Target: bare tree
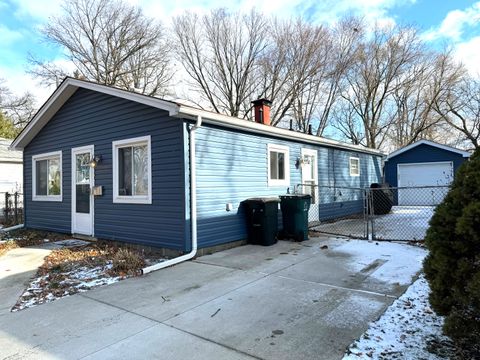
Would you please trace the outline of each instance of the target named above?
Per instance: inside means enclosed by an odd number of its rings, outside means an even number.
[[[337,102],[342,91],[345,90],[346,83],[345,78],[347,70],[353,63],[365,27],[361,18],[353,17],[345,17],[328,30],[328,34],[321,43],[316,44],[317,50],[322,53],[322,57],[318,59],[320,62],[317,66],[318,70],[306,84],[304,89],[295,100],[293,104],[293,116],[296,121],[298,130],[306,132],[311,124],[317,136],[321,136],[326,128],[332,121],[332,110]]]
[[[339,138],[342,140],[351,142],[353,144],[366,146],[365,137],[365,130],[363,124],[359,121],[358,116],[354,108],[346,101],[339,101],[335,108],[330,120],[329,120],[335,132],[333,138]]]
[[[140,8],[129,5],[119,0],[65,0],[62,7],[63,13],[59,16],[53,17],[42,30],[45,39],[65,52],[67,59],[75,65],[75,76],[108,85],[116,86],[150,95],[163,95],[167,89],[167,84],[172,76],[169,64],[169,48],[163,27],[143,14]],[[32,57],[30,72],[46,84],[55,84],[68,73],[51,62],[43,62]]]
[[[439,135],[445,131],[442,125],[442,118],[435,110],[435,104],[441,101],[443,94],[464,75],[464,68],[454,62],[450,50],[439,54],[425,52],[419,60],[410,67],[401,81],[401,86],[397,87],[393,93],[397,115],[388,134],[395,148],[407,145],[421,139],[439,140]]]
[[[264,55],[260,60],[258,88],[262,89],[260,96],[273,100],[272,125],[277,126],[287,115],[291,114],[295,120],[299,130],[306,132],[311,116],[314,112],[320,92],[320,86],[328,70],[328,50],[330,42],[326,27],[309,24],[300,19],[285,21],[273,19],[271,23],[269,36],[271,43]]]
[[[229,13],[224,9],[217,9],[201,17],[196,14],[188,12],[175,18],[173,24],[180,60],[191,80],[191,85],[199,96],[199,100],[189,98],[203,108],[205,103],[216,112],[236,116],[246,117],[250,107],[249,102],[254,96],[254,77],[257,60],[266,47],[266,35],[267,24],[263,16],[254,10],[247,14]]]
[[[20,96],[15,96],[5,84],[3,79],[0,79],[0,136],[5,137],[15,137],[23,128],[34,114],[36,111],[35,100],[32,94],[27,92]]]
[[[348,87],[342,95],[343,99],[352,107],[363,126],[366,140],[366,146],[372,148],[380,148],[385,141],[387,132],[396,117],[395,103],[392,98],[393,93],[402,86],[408,70],[418,59],[421,54],[423,45],[414,29],[405,27],[392,27],[386,28],[377,26],[373,30],[371,35],[363,41],[356,55],[356,61],[347,74]]]
[[[452,85],[449,90],[444,92],[443,96],[440,96],[435,103],[435,110],[448,125],[461,134],[463,138],[470,146],[466,145],[471,149],[479,148],[480,142],[480,80],[468,75],[465,75]]]

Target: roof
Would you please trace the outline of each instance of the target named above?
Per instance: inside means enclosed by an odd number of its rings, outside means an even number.
[[[82,88],[125,99],[168,111],[170,116],[182,119],[196,119],[202,116],[202,122],[219,126],[260,134],[273,136],[289,140],[294,140],[306,143],[328,146],[377,155],[385,155],[379,150],[366,148],[362,146],[350,144],[280,128],[258,123],[235,117],[220,114],[200,109],[180,103],[166,100],[129,91],[74,78],[67,77],[51,95],[23,130],[12,143],[11,147],[17,150],[24,149],[71,96],[75,93],[77,89]]]
[[[452,147],[427,140],[421,140],[401,148],[393,152],[388,155],[386,160],[388,160],[421,145],[426,145],[434,147],[462,155],[464,157],[470,157],[471,154],[469,152]]]
[[[12,140],[3,138],[0,138],[0,162],[4,162],[21,163],[23,162],[23,155],[21,151],[17,151],[11,150],[9,148],[12,142]]]

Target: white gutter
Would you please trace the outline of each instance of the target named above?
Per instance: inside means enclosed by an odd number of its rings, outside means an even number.
[[[261,124],[254,122],[221,114],[213,113],[203,110],[194,108],[180,104],[178,112],[173,115],[178,116],[182,116],[195,119],[198,116],[202,116],[203,122],[244,131],[271,136],[276,136],[290,141],[295,140],[305,143],[323,146],[329,146],[342,149],[381,156],[385,155],[381,150],[373,149],[369,149],[359,145],[348,144],[338,141],[293,131],[287,129]]]
[[[190,210],[191,232],[191,246],[192,248],[190,252],[184,255],[141,269],[143,274],[144,274],[177,264],[194,258],[197,252],[197,210],[196,179],[196,164],[195,166],[196,155],[195,146],[196,148],[195,135],[196,130],[202,125],[202,117],[198,115],[196,123],[190,130],[190,154],[189,158],[190,170]]]

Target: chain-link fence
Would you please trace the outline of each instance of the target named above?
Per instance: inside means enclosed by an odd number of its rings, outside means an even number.
[[[311,229],[323,232],[329,234],[340,235],[362,239],[367,237],[368,230],[367,213],[365,208],[366,204],[366,194],[365,189],[357,188],[330,186],[319,186],[310,184],[297,186],[297,192],[301,192],[312,196],[312,203],[309,212],[309,225]]]
[[[357,188],[309,185],[299,184],[295,189],[299,192],[312,195],[312,203],[309,213],[309,229],[322,233],[345,236],[360,239],[413,241],[418,240],[423,240],[435,208],[443,199],[449,190],[448,186],[438,186],[387,188]]]
[[[449,186],[427,186],[423,187],[378,188],[368,189],[369,206],[368,211],[368,217],[371,224],[371,230],[372,238],[378,240],[403,240],[412,241],[424,239],[431,218],[435,208],[444,198],[449,190]]]
[[[24,214],[23,209],[23,194],[17,192],[11,193],[5,192],[7,193],[0,193],[0,224],[4,227],[11,226],[23,223]]]

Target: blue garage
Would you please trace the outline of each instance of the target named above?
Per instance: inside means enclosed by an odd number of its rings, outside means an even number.
[[[460,165],[469,158],[471,153],[427,140],[421,140],[397,150],[388,155],[384,167],[384,172],[385,180],[390,186],[402,188],[440,186],[448,186],[453,181],[454,175]],[[398,198],[399,205],[412,205],[412,204],[402,203],[402,199]],[[405,198],[404,202],[413,200]]]

